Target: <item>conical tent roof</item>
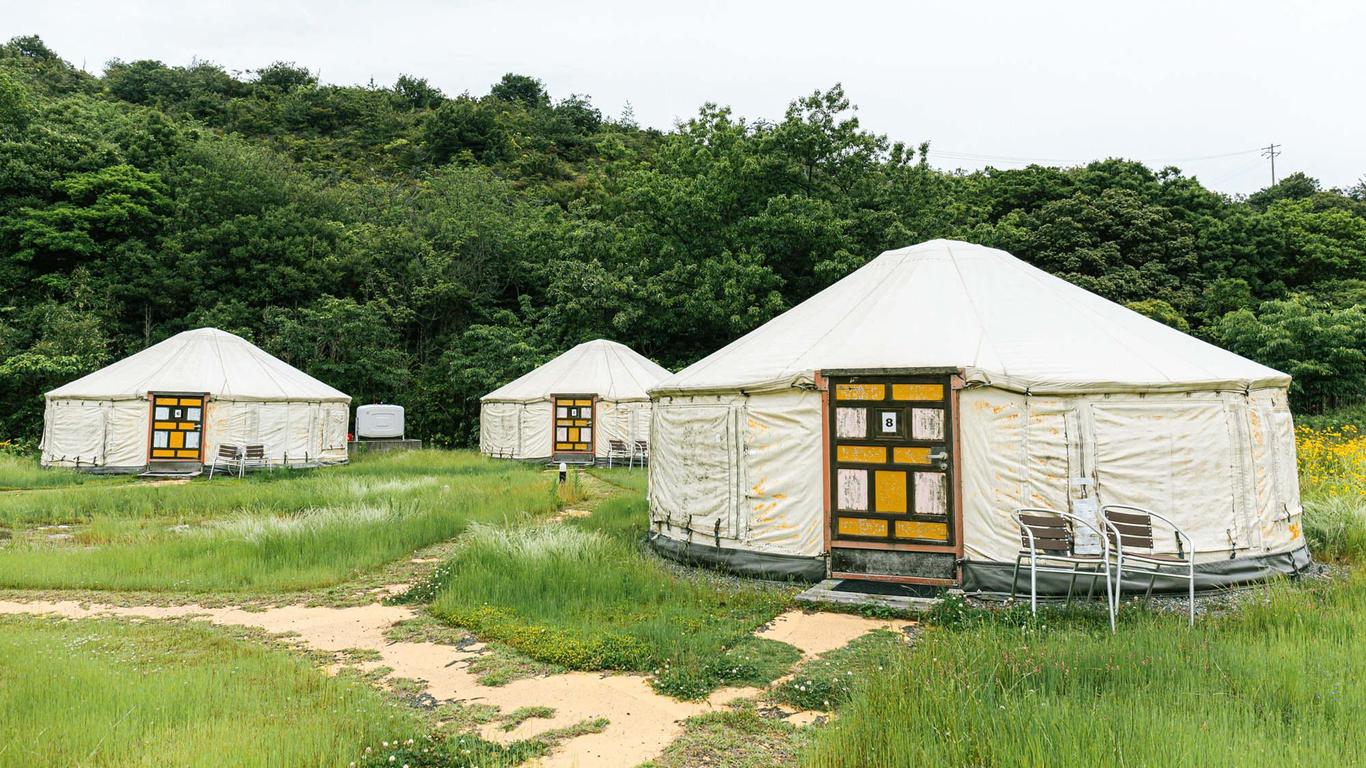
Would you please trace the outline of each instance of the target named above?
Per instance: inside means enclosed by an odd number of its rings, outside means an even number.
[[[274,357],[242,338],[214,328],[202,328],[183,332],[77,380],[46,393],[47,399],[107,399],[140,398],[151,392],[206,392],[218,399],[264,401],[327,401],[350,402],[349,396]]]
[[[1032,266],[1000,250],[959,241],[935,240],[888,252],[780,316],[653,387],[652,394],[743,390],[758,391],[810,384],[815,370],[962,368],[970,381],[1033,393],[1169,391],[1287,385],[1291,377],[1166,326]]]
[[[670,372],[626,346],[616,342],[600,339],[579,344],[543,365],[482,397],[483,401],[527,402],[546,399],[553,394],[583,394],[596,393],[601,399],[615,401],[648,400],[647,390],[658,381],[670,376]]]

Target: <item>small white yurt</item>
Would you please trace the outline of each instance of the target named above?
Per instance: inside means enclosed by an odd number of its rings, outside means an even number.
[[[480,449],[486,455],[503,458],[591,463],[609,456],[613,440],[633,451],[639,442],[649,442],[650,400],[646,389],[671,373],[623,344],[601,339],[579,344],[545,364],[481,398]]]
[[[47,393],[42,448],[42,464],[108,472],[140,472],[151,468],[185,472],[212,461],[220,444],[264,446],[270,465],[307,466],[346,462],[350,397],[274,357],[238,336],[209,327],[183,332],[113,364]]]
[[[1129,503],[1169,517],[1193,538],[1199,587],[1206,588],[1299,571],[1310,562],[1303,534],[1292,421],[1287,402],[1289,376],[1172,329],[992,248],[957,241],[937,240],[884,253],[862,268],[733,343],[655,385],[649,503],[653,544],[666,555],[754,574],[811,579],[833,576],[963,587],[968,592],[1009,592],[1021,535],[1011,513],[1019,507],[1040,507],[1094,517],[1099,505]],[[1041,576],[1040,591],[1067,591],[1067,578]],[[1158,552],[1176,552],[1175,536],[1157,538]]]

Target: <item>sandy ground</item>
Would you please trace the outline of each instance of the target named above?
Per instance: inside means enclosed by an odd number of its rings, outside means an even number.
[[[633,766],[655,757],[682,732],[685,718],[721,707],[738,697],[755,698],[763,692],[753,688],[721,688],[703,702],[683,702],[655,693],[644,675],[576,672],[516,680],[499,687],[482,686],[466,667],[481,651],[479,644],[463,648],[426,642],[389,642],[384,635],[390,625],[417,615],[411,608],[376,604],[345,608],[289,606],[257,610],[197,606],[127,607],[61,601],[35,602],[0,601],[0,614],[53,614],[69,618],[108,616],[139,618],[199,618],[215,624],[253,627],[273,633],[293,633],[299,643],[318,650],[334,652],[350,649],[370,649],[380,653],[380,660],[363,663],[362,668],[391,667],[391,676],[422,680],[433,698],[495,705],[505,713],[524,706],[549,706],[556,711],[552,718],[527,720],[509,733],[490,723],[481,730],[484,738],[507,742],[601,716],[610,722],[602,732],[569,739],[537,766]],[[904,626],[905,622],[876,621],[846,614],[791,612],[781,616],[757,634],[794,645],[809,657],[836,648],[871,630]],[[792,722],[810,722],[813,713],[794,713]]]

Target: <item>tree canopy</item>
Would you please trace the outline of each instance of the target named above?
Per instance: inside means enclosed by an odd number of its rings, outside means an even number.
[[[712,103],[667,132],[604,116],[586,95],[553,96],[536,77],[509,72],[483,94],[444,94],[420,76],[405,74],[391,86],[324,85],[306,66],[282,61],[239,75],[203,61],[184,68],[147,60],[110,63],[99,78],[71,66],[35,37],[0,45],[0,400],[0,439],[32,439],[41,431],[41,392],[185,329],[209,324],[236,333],[363,401],[383,400],[407,406],[413,433],[447,444],[468,444],[477,437],[478,396],[582,340],[618,339],[673,369],[688,364],[808,297],[885,250],[941,236],[999,246],[1050,272],[1171,325],[1293,374],[1295,405],[1310,411],[1366,398],[1366,185],[1334,191],[1299,173],[1243,199],[1214,192],[1180,171],[1114,158],[1068,168],[1038,166],[948,174],[927,165],[929,143],[899,143],[865,129],[840,85],[795,98],[779,120],[752,122]]]

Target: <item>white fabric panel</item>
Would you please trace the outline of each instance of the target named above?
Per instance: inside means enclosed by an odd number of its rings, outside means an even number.
[[[599,401],[597,405],[597,421],[595,425],[595,434],[599,436],[596,441],[596,456],[606,458],[610,450],[610,439],[621,440],[630,450],[635,440],[648,440],[651,403],[634,401],[624,402]]]
[[[652,520],[668,520],[670,525],[712,534],[720,521],[720,536],[734,537],[738,504],[739,453],[737,420],[741,407],[740,398],[708,399],[702,402],[655,403],[652,424],[652,452],[649,468],[651,479],[650,507]]]
[[[111,467],[142,467],[148,462],[149,406],[148,401],[139,399],[108,402],[105,412],[105,465]]]
[[[523,407],[521,404],[501,402],[482,402],[480,410],[480,451],[486,455],[495,456],[515,456],[519,443],[519,416]]]
[[[484,396],[482,401],[530,402],[542,400],[557,394],[595,394],[601,399],[616,402],[633,400],[648,401],[647,388],[669,376],[670,372],[626,346],[615,342],[600,339],[579,344],[545,364]]]
[[[522,406],[520,416],[520,440],[517,458],[522,459],[548,458],[552,454],[553,405],[550,400],[528,403]]]
[[[959,241],[936,240],[883,254],[816,295],[713,354],[653,386],[651,394],[754,392],[811,384],[816,370],[950,367],[964,370],[969,380],[1022,392],[1045,393],[1187,391],[1288,385],[1288,376],[1171,328],[1042,271],[1005,252]]]
[[[1254,394],[1245,410],[1252,471],[1251,483],[1255,491],[1255,505],[1256,523],[1261,533],[1263,547],[1268,551],[1280,551],[1298,546],[1303,540],[1303,525],[1292,418],[1282,392],[1264,391]]]
[[[343,461],[347,459],[347,435],[350,422],[350,410],[349,405],[342,403],[323,403],[321,406],[325,421],[322,444],[319,448],[319,454],[323,460],[328,462]]]
[[[817,391],[788,390],[780,392],[755,395],[746,400],[742,473],[745,492],[735,536],[744,541],[747,549],[788,555],[817,556],[823,551],[824,502],[821,397]]]
[[[46,426],[42,462],[46,466],[101,466],[105,464],[105,404],[97,401],[73,400],[49,401],[45,409]]]
[[[1010,515],[1016,509],[1027,505],[1026,464],[1022,457],[1027,455],[1025,396],[992,388],[964,390],[959,395],[959,437],[962,472],[960,488],[962,497],[965,558],[972,560],[1011,561],[1019,548],[1018,527]]]
[[[183,332],[77,380],[48,392],[47,397],[53,399],[106,399],[141,398],[151,392],[205,392],[225,400],[300,401],[325,401],[349,403],[349,396],[270,355],[244,339],[213,328],[202,328]]]
[[[1240,551],[1255,546],[1260,534],[1248,526],[1232,481],[1236,471],[1235,448],[1231,436],[1228,411],[1222,402],[1206,400],[1186,402],[1171,399],[1157,402],[1092,402],[1098,498],[1102,504],[1127,504],[1149,509],[1171,519],[1191,536],[1197,553],[1228,553],[1234,541]],[[1155,546],[1158,552],[1176,552],[1174,536],[1155,531]]]

